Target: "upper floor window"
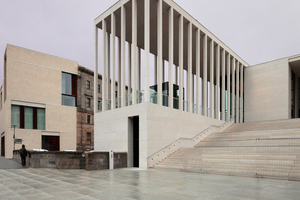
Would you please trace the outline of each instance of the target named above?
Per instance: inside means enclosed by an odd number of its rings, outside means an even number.
[[[86,98],[86,104],[87,108],[90,108],[91,106],[91,98]]]
[[[90,115],[87,115],[87,124],[90,124]]]
[[[98,93],[100,93],[100,84],[98,84]]]
[[[45,130],[45,109],[43,108],[29,107],[25,106],[13,105],[11,107],[11,127],[13,127],[13,125],[16,125],[16,128],[27,129],[32,129]]]
[[[101,101],[98,101],[98,111],[102,111],[102,106]]]
[[[91,133],[89,132],[87,132],[87,144],[91,144]]]
[[[77,86],[77,76],[75,75],[62,72],[62,105],[73,106],[75,107],[76,105]]]
[[[87,80],[87,89],[90,89],[90,81]]]

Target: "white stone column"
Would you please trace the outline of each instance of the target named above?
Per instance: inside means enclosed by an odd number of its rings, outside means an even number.
[[[126,75],[125,68],[125,48],[126,30],[126,9],[124,5],[121,8],[121,107],[125,107],[125,73]]]
[[[234,120],[235,116],[235,58],[232,58],[232,88],[231,92],[232,90],[231,106],[232,106],[231,109],[232,117]]]
[[[193,23],[189,22],[188,27],[188,69],[187,73],[188,79],[188,94],[187,98],[188,106],[188,112],[192,112],[193,110],[193,105],[192,90],[193,92],[192,82],[193,78],[192,80],[192,24]]]
[[[134,105],[136,104],[137,94],[137,0],[132,0],[132,46],[131,61],[132,67],[131,71],[132,85],[132,90],[131,94],[132,100],[132,105]]]
[[[99,27],[95,26],[95,30],[94,47],[94,113],[98,113],[99,112],[98,109],[98,78],[98,28]]]
[[[203,97],[202,104],[203,102],[202,108],[203,112],[203,116],[207,116],[208,106],[207,102],[208,100],[207,96],[208,92],[207,83],[207,35],[204,35],[203,42],[203,85],[202,83],[203,90],[202,88],[203,93]]]
[[[210,45],[210,117],[213,118],[214,118],[214,42],[215,41],[211,40]]]
[[[157,85],[157,75],[158,77],[157,72],[157,66],[158,68],[157,64],[158,60],[157,62],[157,57],[158,56],[154,55],[154,85]]]
[[[240,72],[240,92],[241,90],[240,94],[241,98],[239,99],[241,99],[240,104],[240,120],[241,118],[240,122],[243,123],[244,121],[244,114],[243,116],[244,111],[243,104],[244,106],[243,101],[244,101],[243,98],[244,90],[243,92],[244,86],[244,82],[243,78],[244,74],[244,67],[245,66],[241,65]]]
[[[120,108],[121,101],[120,96],[121,98],[121,38],[119,38],[118,41],[118,97],[117,95],[118,101],[118,105]]]
[[[299,118],[299,102],[300,104],[299,99],[299,76],[298,78],[297,74],[295,74],[295,117],[298,118]]]
[[[115,109],[116,102],[115,101],[115,67],[115,44],[116,26],[116,20],[115,15],[113,12],[111,15],[111,46],[112,44],[111,51],[111,70],[112,74],[111,89],[111,109]]]
[[[157,3],[157,58],[158,62],[157,85],[157,103],[158,105],[162,105],[162,84],[163,76],[162,78],[163,63],[163,59],[162,48],[163,44],[162,37],[163,32],[162,13],[162,0],[158,0]]]
[[[219,44],[217,44],[216,55],[216,82],[217,88],[216,86],[217,90],[216,93],[217,97],[216,108],[216,119],[220,119],[220,93],[221,95],[220,90],[220,48]],[[223,71],[224,66],[222,64],[222,73]],[[223,96],[222,99],[223,100]],[[223,103],[223,101],[221,102]],[[223,77],[223,74],[222,75]]]
[[[227,57],[227,121],[230,121],[230,117],[231,105],[230,107],[231,103],[230,88],[230,77],[231,73],[230,60],[230,55],[228,52]],[[225,55],[225,50],[223,50],[224,52]]]
[[[237,61],[236,72],[236,123],[239,123],[239,83],[240,85],[239,78],[239,71],[240,65],[239,61]]]
[[[128,88],[127,95],[128,107],[130,104],[130,98],[131,100],[130,96],[132,96],[129,94],[133,93],[131,91],[132,85],[131,80],[132,76],[131,78],[132,72],[132,52],[131,50],[132,48],[130,43],[128,43],[128,69],[127,73],[128,77]]]
[[[106,104],[107,96],[106,92],[107,84],[106,79],[107,81],[106,72],[106,63],[107,65],[106,58],[106,38],[106,23],[105,18],[102,22],[102,110],[105,111],[106,109]]]
[[[199,114],[200,114],[200,31],[201,30],[197,29],[196,34],[196,113]]]
[[[169,107],[173,108],[173,85],[174,81],[173,79],[174,69],[173,52],[174,44],[173,46],[174,24],[173,16],[174,14],[172,6],[169,10],[169,94],[168,103]]]
[[[145,28],[144,35],[144,43],[145,63],[144,78],[145,84],[144,82],[145,88],[145,102],[150,102],[149,86],[150,74],[149,72],[150,62],[149,56],[150,52],[150,0],[145,0],[144,11],[145,18],[144,16],[145,23],[144,30]]]
[[[138,76],[137,79],[138,84],[137,87],[138,92],[141,92],[141,50],[142,49],[138,48],[138,55],[137,53],[138,57],[138,65],[137,69],[138,67],[137,76]]]
[[[180,15],[179,20],[179,110],[183,111],[183,17],[184,16]]]
[[[226,105],[225,104],[225,97],[226,99],[225,94],[225,49],[223,49],[222,54],[222,120],[225,121],[225,109]],[[227,77],[228,79],[228,76]]]
[[[110,79],[110,35],[107,31],[107,38],[106,36],[107,41],[106,50],[107,54],[106,63],[107,61],[106,68],[107,66],[106,70],[107,76],[106,74],[107,80],[106,79],[107,83],[106,81],[107,86],[106,88],[107,100],[107,104],[110,104],[108,100],[112,99],[110,97],[110,90],[111,86]],[[107,108],[108,110],[110,109],[108,108]]]
[[[178,66],[175,65],[175,84],[178,85]]]

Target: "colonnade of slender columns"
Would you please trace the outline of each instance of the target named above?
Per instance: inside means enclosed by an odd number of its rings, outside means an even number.
[[[214,118],[224,120],[229,120],[231,115],[236,117],[236,122],[243,121],[243,64],[237,58],[232,55],[230,51],[216,41],[214,37],[204,30],[197,28],[197,24],[189,20],[182,14],[175,13],[174,7],[170,6],[167,10],[163,10],[165,1],[159,0],[156,3],[157,15],[156,52],[155,59],[150,61],[150,44],[150,7],[153,9],[150,5],[150,0],[144,0],[144,37],[140,36],[141,32],[137,29],[142,26],[138,24],[138,0],[131,0],[131,9],[127,9],[132,12],[128,15],[126,6],[122,4],[118,16],[113,12],[107,17],[101,20],[102,28],[102,110],[113,109],[117,107],[125,107],[127,102],[134,105],[138,103],[139,93],[142,89],[141,84],[143,81],[144,97],[144,102],[150,102],[150,78],[157,87],[157,105],[163,105],[163,101],[162,86],[167,78],[169,82],[169,91],[168,106],[173,108],[174,104],[173,99],[174,95],[173,84],[179,85],[178,100],[178,109],[193,112]],[[98,28],[96,25],[95,32],[95,74],[98,74]],[[163,20],[167,20],[163,16],[163,12],[168,12],[168,42],[163,41]],[[141,46],[138,46],[138,38],[144,38],[143,45],[144,57],[141,56]],[[118,81],[118,95],[121,98],[115,99],[115,82]],[[131,30],[128,29],[126,16],[131,18]],[[150,77],[150,67],[154,69],[154,77]],[[131,33],[131,42],[127,41],[128,37],[127,33]],[[95,112],[98,112],[96,99],[94,104]],[[168,54],[164,55],[163,49],[168,48]],[[112,107],[105,106],[110,99]],[[188,107],[185,107],[184,97],[185,95]],[[208,114],[208,101],[210,105],[210,110]],[[177,38],[173,38],[177,30]],[[118,68],[116,68],[116,60],[118,60]],[[165,75],[165,67],[169,72]],[[178,57],[176,64],[174,56]],[[115,77],[118,70],[118,80]],[[116,24],[120,24],[120,27],[116,28]],[[165,42],[169,46],[163,47]],[[169,62],[165,66],[165,59]],[[94,86],[97,89],[97,80]],[[126,93],[128,93],[128,98],[126,101]],[[118,54],[116,54],[116,48],[118,48]],[[210,83],[208,89],[208,78]],[[129,90],[126,92],[126,86]],[[173,25],[178,22],[177,26]],[[116,22],[120,19],[120,23]],[[117,36],[117,29],[119,32]],[[125,48],[127,42],[127,48]]]

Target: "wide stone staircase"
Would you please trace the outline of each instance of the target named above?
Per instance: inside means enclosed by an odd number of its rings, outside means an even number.
[[[213,133],[207,138],[196,145],[192,148],[182,148],[177,151],[156,165],[155,168],[160,169],[167,169],[198,172],[220,174],[248,176],[261,177],[266,177],[288,179],[300,179],[300,119],[293,119],[289,120],[285,120],[236,124],[232,126],[224,132],[217,133]]]

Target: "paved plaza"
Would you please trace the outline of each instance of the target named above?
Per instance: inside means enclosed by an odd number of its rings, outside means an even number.
[[[239,199],[300,199],[300,182],[294,181],[263,179],[245,177],[227,176],[173,171],[151,170],[141,170],[133,168],[110,170],[89,171],[83,170],[63,170],[40,168],[25,168],[21,169],[0,169],[0,199],[14,199],[18,200],[23,199],[37,200],[56,199],[107,199],[111,200],[118,199],[130,200],[137,199],[211,199],[228,199],[232,200]]]

